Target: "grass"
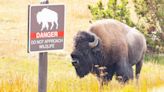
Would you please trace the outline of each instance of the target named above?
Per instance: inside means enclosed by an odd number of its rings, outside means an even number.
[[[145,60],[146,62],[150,61],[154,63],[163,64],[164,66],[164,55],[153,54],[155,55],[146,54],[145,56]]]
[[[47,91],[50,92],[100,92],[99,85],[98,81],[97,81],[96,77],[91,74],[90,74],[82,79],[78,78],[76,75],[75,71],[70,62],[70,58],[66,58],[56,57],[50,54],[49,56],[48,71],[48,86]],[[37,92],[38,78],[38,65],[37,58],[28,60],[24,59],[20,60],[21,59],[5,58],[1,58],[0,61],[0,92]],[[102,92],[146,92],[150,91],[154,88],[158,88],[159,87],[164,86],[164,73],[163,75],[164,70],[164,66],[155,63],[146,62],[143,66],[143,70],[142,70],[140,79],[138,84],[137,85],[136,80],[131,81],[127,84],[123,85],[119,83],[114,79],[107,85],[103,87]]]
[[[38,4],[39,0],[0,0],[0,7],[1,5],[0,14],[0,71],[0,92],[37,92],[38,78],[38,53],[33,53],[31,54],[27,53],[27,8],[28,4]],[[65,50],[62,52],[49,53],[48,70],[48,89],[47,87],[48,92],[100,92],[99,85],[97,80],[95,76],[91,75],[91,74],[82,79],[80,79],[76,76],[75,71],[70,62],[69,54],[72,49],[72,40],[74,36],[79,29],[86,30],[89,25],[89,20],[91,20],[91,16],[87,7],[88,4],[93,3],[93,0],[48,0],[52,3],[61,3],[65,4],[66,8],[66,27],[65,36],[66,40],[65,44]],[[157,88],[164,85],[164,66],[157,64],[158,62],[163,63],[163,57],[159,57],[162,59],[158,59],[147,57],[144,65],[142,70],[139,84],[137,85],[135,81],[136,80],[132,81],[125,85],[123,85],[114,80],[102,89],[103,92],[143,92],[150,91],[154,88]],[[94,0],[95,2],[99,0]]]

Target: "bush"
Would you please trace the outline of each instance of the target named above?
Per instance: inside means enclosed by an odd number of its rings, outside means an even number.
[[[134,26],[134,24],[131,20],[130,17],[130,13],[126,6],[127,6],[128,2],[127,0],[122,0],[118,3],[117,1],[119,0],[109,0],[109,1],[106,6],[104,5],[103,5],[102,1],[97,2],[97,3],[92,5],[88,5],[89,11],[90,9],[92,16],[93,14],[93,20],[95,20],[105,18],[111,18],[116,19],[126,24],[127,24],[132,27]]]

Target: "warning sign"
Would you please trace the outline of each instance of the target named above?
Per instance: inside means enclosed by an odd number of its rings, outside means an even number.
[[[28,8],[28,52],[33,52],[37,51],[38,52],[43,52],[52,50],[56,50],[63,49],[64,47],[64,36],[65,16],[65,9],[64,5],[53,5],[45,4],[43,5],[30,5]]]

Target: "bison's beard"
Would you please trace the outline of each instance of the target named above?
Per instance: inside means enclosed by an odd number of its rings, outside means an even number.
[[[89,65],[87,68],[86,65],[83,69],[83,67],[79,67],[75,68],[76,72],[77,75],[81,78],[82,78],[89,73],[91,69],[90,69]]]

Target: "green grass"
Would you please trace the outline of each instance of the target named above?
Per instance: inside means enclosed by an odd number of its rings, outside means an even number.
[[[164,65],[164,53],[163,55],[153,54],[155,55],[146,54],[145,57],[145,62],[149,62],[152,61],[150,62],[160,64]]]

